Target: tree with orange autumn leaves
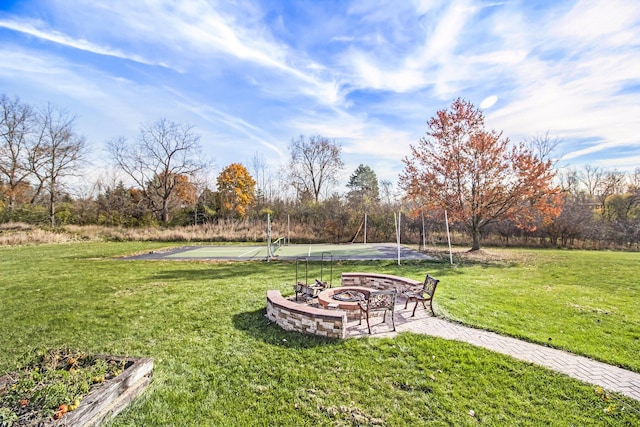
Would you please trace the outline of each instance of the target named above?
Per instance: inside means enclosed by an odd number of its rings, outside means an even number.
[[[245,167],[239,163],[233,163],[226,167],[219,175],[217,179],[217,188],[219,199],[221,213],[225,215],[233,214],[241,218],[245,217],[249,208],[255,201],[255,192],[256,182]]]
[[[512,144],[498,132],[485,130],[483,113],[470,102],[459,98],[452,103],[450,110],[441,110],[428,121],[428,130],[417,146],[411,145],[411,154],[403,160],[405,167],[400,177],[400,184],[410,199],[427,208],[447,210],[451,222],[465,223],[473,240],[471,251],[480,249],[480,235],[486,226],[501,219],[512,219],[519,227],[534,230],[537,224],[558,215],[561,209],[562,194],[553,183],[555,174],[551,161],[536,156],[524,143]]]

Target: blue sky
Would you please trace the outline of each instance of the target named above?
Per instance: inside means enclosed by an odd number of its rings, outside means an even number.
[[[427,120],[457,97],[467,98],[486,113],[486,127],[502,131],[513,141],[545,134],[561,140],[558,152],[561,165],[580,168],[586,165],[628,171],[640,166],[640,4],[637,0],[533,1],[466,1],[410,0],[308,1],[119,0],[99,1],[41,0],[2,1],[0,9],[0,92],[35,106],[50,102],[76,115],[77,130],[90,142],[94,172],[105,167],[104,142],[122,135],[134,141],[141,125],[163,118],[193,125],[202,138],[203,155],[215,162],[214,178],[229,163],[241,162],[249,168],[254,155],[262,156],[274,172],[288,161],[288,145],[293,137],[321,134],[342,144],[345,163],[343,183],[361,162],[373,168],[379,178],[396,182],[409,148],[425,134]]]

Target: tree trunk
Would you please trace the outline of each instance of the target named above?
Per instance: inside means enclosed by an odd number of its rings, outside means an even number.
[[[9,205],[8,207],[10,212],[13,213],[15,209],[15,197],[14,190],[12,187],[9,192]]]
[[[51,227],[54,228],[55,226],[55,212],[56,214],[55,207],[55,197],[54,192],[52,189],[50,196],[50,204],[49,208],[50,218]]]
[[[480,231],[477,229],[473,229],[472,232],[473,241],[471,251],[475,251],[480,249]]]
[[[473,215],[471,219],[470,228],[473,241],[471,251],[476,251],[480,249],[480,244],[481,218],[477,215]]]
[[[164,202],[163,205],[161,212],[161,221],[165,224],[167,224],[169,221],[169,215],[168,208]]]

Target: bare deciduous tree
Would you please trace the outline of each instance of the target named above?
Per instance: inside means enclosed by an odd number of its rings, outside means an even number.
[[[201,170],[196,172],[191,176],[190,181],[195,191],[195,199],[193,204],[194,224],[197,225],[200,219],[198,216],[198,206],[201,200],[204,193],[209,190],[210,184],[210,178],[206,174],[204,170]]]
[[[38,182],[33,200],[35,200],[42,191],[46,192],[48,201],[51,226],[55,226],[56,202],[64,177],[77,175],[79,164],[83,161],[86,154],[86,141],[84,137],[77,134],[74,129],[75,116],[70,115],[66,110],[60,109],[49,103],[38,112],[36,117],[37,135],[36,141],[30,152],[29,162],[33,173]]]
[[[590,165],[586,165],[583,172],[580,175],[580,180],[584,185],[586,189],[587,193],[590,198],[595,198],[602,183],[604,176],[604,171],[597,167],[593,167]]]
[[[640,167],[637,167],[633,172],[629,174],[629,181],[630,191],[636,191],[636,192],[640,190]]]
[[[276,195],[274,190],[275,180],[271,171],[265,159],[264,155],[255,152],[251,162],[253,176],[256,181],[256,197],[259,203],[267,203],[272,201]]]
[[[313,136],[306,139],[302,135],[297,139],[292,140],[289,147],[291,156],[289,164],[289,176],[292,184],[296,189],[299,199],[312,198],[317,203],[323,190],[327,190],[328,186],[337,182],[337,175],[344,166],[341,156],[341,147],[338,143],[320,135]]]
[[[554,154],[561,141],[559,138],[551,138],[548,131],[541,135],[539,134],[534,137],[529,138],[524,141],[528,149],[538,158],[542,161],[552,161],[555,165]]]
[[[384,203],[388,206],[392,205],[396,197],[394,193],[393,184],[390,180],[380,180],[380,188],[381,198]]]
[[[140,188],[149,204],[161,221],[165,223],[169,221],[169,201],[179,181],[180,176],[190,177],[209,166],[209,162],[201,160],[200,152],[201,148],[199,144],[200,136],[195,133],[193,126],[172,122],[166,119],[160,119],[154,123],[141,126],[137,143],[131,144],[123,137],[108,142],[107,149],[112,159],[136,184]]]
[[[579,174],[577,170],[573,169],[569,169],[559,173],[558,178],[560,186],[563,192],[567,192],[573,197],[577,198],[581,192]]]
[[[582,174],[580,174],[580,179],[585,186],[589,196],[593,201],[598,203],[601,213],[604,212],[606,199],[613,194],[624,192],[625,174],[616,170],[605,170],[598,167],[594,167],[586,165]]]
[[[606,172],[599,191],[598,198],[600,205],[601,212],[605,212],[606,201],[610,196],[624,193],[625,189],[625,174],[616,170]]]
[[[21,103],[18,98],[12,99],[3,94],[0,98],[0,182],[4,181],[9,210],[13,212],[20,189],[28,186],[28,178],[32,173],[29,164],[30,137],[33,131],[35,116],[33,110],[29,105]]]

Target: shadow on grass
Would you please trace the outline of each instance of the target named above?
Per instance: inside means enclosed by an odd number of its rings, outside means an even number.
[[[233,316],[232,322],[235,328],[245,332],[250,336],[271,345],[284,346],[291,348],[304,349],[337,344],[343,341],[337,339],[307,335],[295,332],[285,331],[266,317],[266,309],[263,308],[258,310],[239,313]]]

